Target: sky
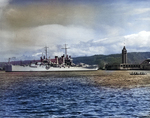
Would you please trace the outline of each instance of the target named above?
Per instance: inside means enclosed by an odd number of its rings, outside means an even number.
[[[128,52],[150,52],[150,1],[148,0],[82,0],[0,0],[0,56],[0,61],[5,61],[9,58],[16,57],[16,59],[36,59],[40,57],[44,51],[44,47],[48,45],[48,54],[52,59],[55,55],[60,56],[65,52],[63,49],[65,43],[68,47],[68,55],[71,55],[72,57],[97,55],[101,54],[105,55],[112,54],[120,54],[124,45]]]

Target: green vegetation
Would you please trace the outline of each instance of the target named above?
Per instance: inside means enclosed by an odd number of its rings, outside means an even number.
[[[109,63],[110,64],[115,63],[119,64],[122,63],[122,55],[120,54],[112,54],[110,55],[99,55],[89,56],[79,57],[73,58],[73,62],[75,63],[79,63],[82,62],[80,63],[93,64],[98,64],[101,70],[102,68],[103,70],[104,65]],[[130,63],[139,64],[143,62],[145,59],[150,58],[150,52],[132,52],[127,54],[127,59],[128,57],[127,62]]]

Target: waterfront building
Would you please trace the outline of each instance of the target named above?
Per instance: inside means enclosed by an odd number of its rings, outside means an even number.
[[[150,70],[150,59],[148,59],[144,60],[140,65],[140,68],[144,70]]]
[[[105,65],[105,69],[110,70],[137,70],[141,69],[141,65],[139,64],[131,64],[127,63],[127,51],[125,47],[125,45],[122,50],[122,63],[120,64],[115,63],[111,64],[107,64]],[[144,67],[146,67],[145,65]]]

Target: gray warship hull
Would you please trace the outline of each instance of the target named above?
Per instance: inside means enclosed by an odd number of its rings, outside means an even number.
[[[70,66],[66,67],[53,67],[43,66],[45,65],[39,66],[40,65],[36,66],[28,66],[30,65],[26,66],[14,65],[6,65],[5,67],[5,71],[8,72],[16,72],[20,71],[25,72],[40,71],[57,71],[55,72],[60,71],[60,72],[63,71],[94,71],[98,70],[98,67],[96,66],[80,67],[75,67],[77,66],[73,67]]]

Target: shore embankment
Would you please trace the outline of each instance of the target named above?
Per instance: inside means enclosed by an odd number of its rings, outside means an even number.
[[[99,72],[102,74],[97,76],[96,74],[92,79],[92,81],[93,81],[98,85],[107,87],[118,88],[132,88],[139,87],[150,86],[150,73],[147,71],[144,72],[145,71],[141,71],[143,74],[143,72],[146,73],[145,75],[130,75],[130,73],[135,72],[137,73],[137,71],[107,71],[103,72]],[[139,71],[138,73],[140,73]]]
[[[16,81],[20,78],[35,77],[70,77],[86,77],[92,81],[92,83],[93,83],[98,86],[110,87],[117,88],[130,88],[146,86],[150,86],[150,72],[148,71],[138,71],[141,72],[148,73],[145,75],[130,75],[131,72],[138,72],[136,71],[111,71],[99,70],[97,71],[91,71],[73,72],[7,72],[1,71],[0,74],[0,79],[5,78],[6,81]]]

